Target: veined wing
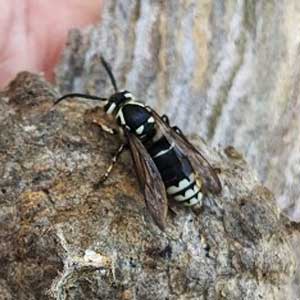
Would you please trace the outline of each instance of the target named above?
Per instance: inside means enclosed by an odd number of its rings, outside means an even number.
[[[126,132],[131,152],[134,162],[138,178],[140,185],[144,192],[145,200],[147,208],[155,222],[161,230],[164,230],[168,208],[168,200],[165,187],[163,181],[159,172],[154,162],[142,143],[133,133]]]
[[[195,172],[199,174],[203,181],[205,189],[214,194],[220,193],[222,189],[221,183],[218,176],[212,167],[200,151],[195,148],[195,146],[190,143],[182,133],[177,131],[171,127],[165,122],[162,119],[154,110],[151,110],[154,118],[159,129],[165,137],[166,137],[170,144],[174,143],[176,148],[180,150],[178,156],[182,156],[182,154],[187,156]]]

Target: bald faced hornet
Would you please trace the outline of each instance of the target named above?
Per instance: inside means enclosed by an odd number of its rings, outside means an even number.
[[[75,97],[79,97],[93,100],[102,101],[106,114],[112,114],[120,127],[127,140],[127,144],[122,144],[115,155],[110,166],[100,182],[103,182],[108,176],[122,151],[128,146],[131,152],[139,182],[143,191],[147,208],[156,223],[160,229],[164,230],[168,208],[168,198],[176,201],[186,206],[193,206],[201,202],[203,196],[207,191],[217,195],[222,189],[220,181],[215,171],[201,153],[188,141],[179,128],[170,126],[167,116],[159,116],[154,110],[140,102],[135,100],[131,93],[127,91],[119,91],[114,77],[110,67],[102,56],[101,61],[110,79],[115,91],[115,93],[108,98],[104,98],[96,96],[74,93],[65,95],[55,101],[54,106],[66,98]]]

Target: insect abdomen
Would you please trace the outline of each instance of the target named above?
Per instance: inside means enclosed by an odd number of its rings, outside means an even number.
[[[175,151],[175,145],[170,145],[165,137],[163,136],[147,148],[160,173],[164,182],[167,192],[170,197],[186,206],[193,206],[202,200],[201,185],[196,181],[194,172],[188,159],[183,154],[179,160],[178,150]]]
[[[190,173],[192,174],[187,178],[185,178],[172,185],[168,187],[167,186],[167,191],[168,195],[172,197],[175,201],[181,202],[186,206],[192,206],[200,202],[201,202],[203,195],[201,192],[201,186],[195,179],[194,173]]]
[[[195,178],[194,172],[188,158],[179,151],[174,144],[170,144],[164,135],[160,136],[160,133],[156,131],[156,125],[153,117],[143,104],[135,101],[130,101],[120,108],[116,116],[118,123],[126,127],[131,132],[135,134],[144,144],[160,173],[166,189],[167,193],[170,197],[186,206],[191,206],[200,202],[202,198],[201,185]]]

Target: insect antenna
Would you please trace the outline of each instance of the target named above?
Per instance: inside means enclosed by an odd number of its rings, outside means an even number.
[[[113,74],[110,66],[106,61],[103,56],[100,56],[101,62],[103,66],[108,74],[115,91],[116,92],[118,92],[118,88],[116,82],[116,81]]]
[[[72,93],[64,95],[56,100],[53,105],[54,106],[56,105],[63,100],[67,99],[65,98],[70,98],[74,97],[83,98],[91,100],[105,101],[108,99],[106,98],[99,97],[97,96],[84,94],[78,93]]]

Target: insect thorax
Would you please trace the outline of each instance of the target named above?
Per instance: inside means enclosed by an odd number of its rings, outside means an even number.
[[[190,206],[200,202],[202,197],[201,188],[201,184],[196,182],[194,171],[186,154],[181,152],[176,146],[175,141],[172,143],[166,138],[157,125],[151,111],[147,109],[143,103],[134,100],[130,93],[126,92],[121,92],[114,95],[110,98],[106,109],[107,113],[113,113],[118,124],[120,126],[131,133],[135,135],[141,140],[154,162],[161,176],[169,196],[185,205]]]
[[[156,131],[155,128],[155,121],[150,112],[146,109],[145,105],[139,102],[131,100],[123,105],[118,111],[116,115],[116,119],[118,124],[137,136],[142,141],[151,139],[154,135]]]

